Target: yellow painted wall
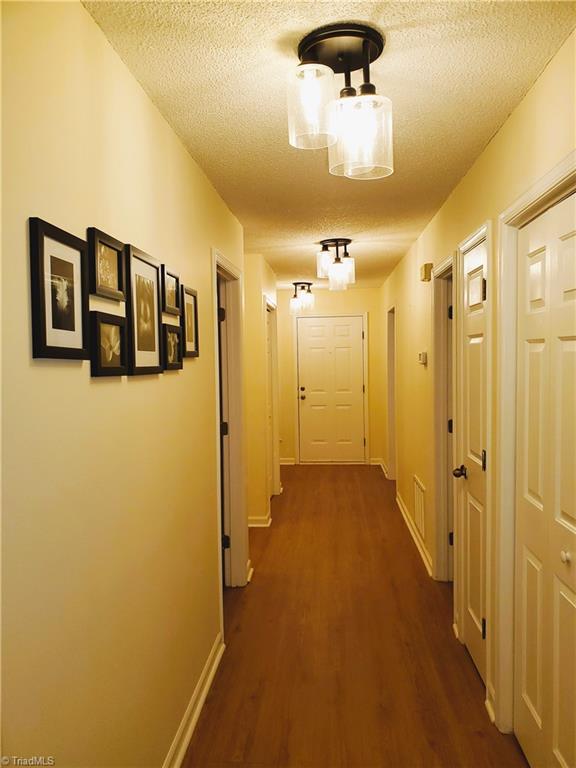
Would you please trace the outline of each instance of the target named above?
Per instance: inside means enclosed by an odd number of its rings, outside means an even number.
[[[327,315],[368,313],[368,377],[369,417],[369,440],[370,458],[381,459],[383,455],[382,432],[380,426],[384,417],[382,397],[382,374],[383,368],[380,313],[381,309],[380,289],[376,288],[358,289],[335,292],[325,290],[316,290],[314,314]],[[295,331],[294,319],[289,313],[289,300],[293,292],[285,289],[278,291],[278,331],[280,398],[280,457],[287,462],[296,458],[296,411],[297,385]]]
[[[276,275],[261,255],[253,254],[245,254],[244,286],[245,304],[244,327],[244,361],[245,423],[247,510],[249,523],[263,525],[270,517],[270,502],[267,483],[267,446],[268,431],[266,403],[267,399],[267,366],[266,299],[276,305]]]
[[[3,721],[4,755],[54,755],[59,766],[161,766],[220,628],[216,484],[216,402],[211,265],[211,246],[242,268],[242,228],[80,4],[71,3],[3,3],[3,23],[3,351]],[[117,379],[90,379],[89,362],[32,360],[27,227],[29,216],[39,216],[81,237],[91,224],[141,248],[179,271],[184,282],[198,290],[200,358],[186,361],[183,372]],[[119,306],[101,299],[94,307],[123,312]]]
[[[398,453],[397,488],[409,512],[413,516],[412,478],[415,473],[426,485],[426,547],[432,556],[435,531],[434,485],[433,384],[434,360],[432,354],[432,283],[419,283],[419,265],[425,262],[439,263],[452,254],[463,240],[489,220],[493,233],[489,262],[489,293],[495,297],[497,289],[496,255],[498,250],[498,216],[534,183],[576,148],[576,35],[572,34],[521,102],[383,285],[381,292],[384,346],[386,342],[384,322],[386,313],[391,306],[396,306],[397,348],[397,449]],[[428,350],[430,363],[427,369],[417,364],[417,352]],[[494,441],[487,453],[494,463],[498,461],[498,446]],[[496,384],[498,373],[494,345],[492,389]],[[499,332],[495,301],[492,305],[495,338]],[[495,403],[493,433],[500,417]],[[387,419],[385,414],[381,433],[387,435]],[[493,503],[498,489],[494,487]]]

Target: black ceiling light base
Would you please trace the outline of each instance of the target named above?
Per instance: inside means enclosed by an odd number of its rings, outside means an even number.
[[[337,248],[344,247],[351,244],[352,240],[349,238],[330,238],[326,239],[320,240],[320,244],[328,248],[335,247]]]
[[[313,31],[304,37],[298,47],[298,55],[302,63],[309,63],[314,62],[323,64],[331,68],[337,74],[348,73],[361,69],[366,65],[368,56],[368,63],[375,61],[383,51],[385,42],[384,37],[375,29],[366,25],[351,23],[338,23],[321,27]]]

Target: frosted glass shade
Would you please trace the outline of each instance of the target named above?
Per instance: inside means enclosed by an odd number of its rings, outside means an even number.
[[[298,149],[319,149],[327,147],[336,141],[336,136],[330,129],[328,108],[336,95],[334,72],[330,67],[317,63],[299,64],[296,69],[289,73],[287,95],[289,143]]]
[[[331,174],[357,179],[376,179],[385,177],[393,173],[392,110],[392,103],[387,97],[378,95],[362,95],[354,97],[342,97],[331,103],[329,110],[331,129],[337,134],[337,141],[329,147],[329,170]]]
[[[291,315],[296,315],[300,312],[301,308],[301,302],[299,297],[294,296],[290,299],[290,303],[289,310]]]
[[[348,280],[348,284],[351,285],[355,283],[355,261],[354,257],[349,256],[345,256],[342,260],[347,269]]]
[[[329,250],[322,250],[317,253],[317,277],[322,279],[328,277],[329,268],[332,261],[332,255]]]
[[[346,290],[348,285],[348,267],[341,261],[335,261],[330,265],[329,274],[329,290],[331,291]]]
[[[301,293],[300,297],[300,301],[302,310],[309,310],[313,308],[315,303],[315,298],[313,293],[306,291]]]

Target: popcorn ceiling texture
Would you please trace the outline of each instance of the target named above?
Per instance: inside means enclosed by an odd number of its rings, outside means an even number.
[[[245,228],[245,251],[263,254],[281,280],[315,276],[314,243],[329,236],[351,236],[360,284],[381,283],[521,99],[576,24],[575,2],[87,2],[83,3]],[[285,85],[287,72],[297,64],[296,48],[300,39],[314,27],[339,21],[362,21],[381,29],[387,39],[384,53],[371,69],[377,91],[393,99],[395,174],[387,179],[361,182],[329,176],[326,150],[300,151],[288,146]]]

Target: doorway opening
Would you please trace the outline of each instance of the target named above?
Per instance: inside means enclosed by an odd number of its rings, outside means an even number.
[[[393,306],[387,313],[387,396],[388,432],[387,436],[388,446],[388,462],[386,468],[386,474],[388,479],[392,480],[396,479],[396,465],[397,467],[396,454],[397,450],[396,443],[396,338],[395,309]]]
[[[248,550],[248,530],[243,491],[244,469],[242,410],[242,295],[241,272],[215,250],[213,254],[214,317],[217,396],[217,485],[219,541],[223,587],[243,586],[247,583],[250,566]]]
[[[436,470],[436,511],[437,516],[436,539],[436,553],[433,576],[437,581],[453,581],[454,563],[454,481],[452,473],[454,465],[454,413],[453,397],[454,391],[454,332],[453,259],[450,257],[433,270],[434,329],[434,362]]]

